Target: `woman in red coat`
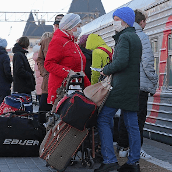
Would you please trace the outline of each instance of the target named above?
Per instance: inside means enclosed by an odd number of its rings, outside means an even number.
[[[74,73],[75,72],[81,72],[85,71],[86,59],[84,55],[76,42],[76,41],[78,37],[81,32],[80,24],[81,20],[79,15],[71,13],[69,13],[64,16],[59,24],[59,29],[56,30],[51,41],[49,45],[48,50],[44,64],[45,69],[49,72],[48,91],[48,97],[47,101],[49,104],[53,104],[56,98],[56,91],[61,85],[63,80],[69,75]],[[90,82],[86,75],[84,78],[84,85],[85,87],[91,84],[90,83]]]

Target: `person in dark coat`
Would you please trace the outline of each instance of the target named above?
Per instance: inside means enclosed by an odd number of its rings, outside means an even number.
[[[11,73],[10,59],[6,50],[7,42],[5,39],[0,38],[0,105],[5,97],[6,96],[10,95],[11,91],[11,84],[13,80]]]
[[[13,86],[13,91],[16,92],[21,93],[25,93],[31,95],[31,92],[35,90],[35,83],[34,72],[31,68],[27,58],[25,54],[29,52],[27,50],[29,46],[29,39],[26,37],[20,37],[18,41],[14,46],[12,50],[14,54],[13,59],[13,75],[14,79]]]
[[[86,42],[89,35],[82,35],[80,38],[79,43],[78,43],[80,47],[80,48],[85,56],[86,58],[86,62],[85,73],[87,76],[90,82],[91,82],[91,68],[90,68],[92,64],[92,51],[85,48],[86,46]]]
[[[140,84],[139,105],[139,110],[137,114],[138,116],[138,120],[141,138],[141,147],[143,144],[143,130],[146,119],[147,113],[147,108],[148,94],[154,95],[156,92],[158,80],[158,77],[154,69],[154,55],[152,50],[150,41],[148,35],[145,34],[143,30],[145,28],[146,24],[147,14],[139,9],[135,9],[135,22],[133,26],[135,27],[136,33],[139,37],[142,43],[142,56],[140,64]],[[119,132],[119,138],[118,143],[119,157],[123,157],[127,156],[128,152],[128,144],[129,146],[127,132],[123,121],[123,117],[122,113],[120,117]],[[149,159],[152,157],[146,153],[142,148],[140,152],[140,157],[144,159]]]
[[[123,7],[116,10],[113,14],[114,24],[113,22],[114,29],[116,33],[113,37],[115,40],[115,45],[114,54],[112,62],[104,67],[101,74],[106,75],[112,75],[112,89],[98,117],[97,124],[100,138],[101,142],[101,152],[103,156],[103,162],[99,168],[94,170],[96,172],[107,172],[119,169],[119,172],[126,172],[127,170],[133,172],[140,172],[140,168],[139,164],[141,143],[140,140],[140,133],[138,123],[137,112],[139,109],[139,98],[140,76],[140,61],[142,53],[142,45],[140,40],[133,27],[135,19],[135,13],[131,8],[127,7]],[[124,122],[127,129],[128,134],[129,138],[129,144],[130,150],[128,160],[126,163],[119,168],[118,162],[114,152],[113,141],[113,127],[112,120],[119,108],[123,111]]]

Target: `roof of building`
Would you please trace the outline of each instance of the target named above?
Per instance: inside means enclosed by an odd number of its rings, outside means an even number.
[[[96,14],[93,18],[96,18],[101,16],[105,14],[106,13],[105,11],[102,3],[101,0],[73,0],[68,11],[68,13],[78,13],[82,19],[88,15],[87,12],[94,13],[94,12],[98,13],[98,17]],[[29,17],[26,24],[23,32],[23,36],[32,37],[40,37],[42,36],[44,32],[53,32],[53,26],[51,25],[45,25],[45,23],[44,21],[40,21],[37,25],[35,22],[32,12],[30,12]]]
[[[98,12],[99,14],[99,16],[97,17],[99,17],[105,14],[106,13],[105,11],[102,3],[101,0],[78,0],[80,1],[76,0],[73,0],[68,11],[68,13],[80,12],[82,13],[77,13],[80,15],[81,19],[85,17],[87,15],[81,12]]]
[[[26,25],[23,32],[23,36],[32,37],[40,37],[42,36],[44,32],[53,32],[53,26],[51,25],[45,25],[45,22],[43,20],[41,21],[37,24],[35,22],[32,12],[30,12],[29,17],[27,21]]]

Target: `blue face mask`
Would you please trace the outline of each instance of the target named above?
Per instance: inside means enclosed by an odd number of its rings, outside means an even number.
[[[83,30],[79,27],[77,27],[77,31],[73,32],[73,36],[76,38],[78,38],[82,31]]]

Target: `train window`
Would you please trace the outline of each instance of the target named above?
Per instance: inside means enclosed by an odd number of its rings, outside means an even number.
[[[172,37],[170,35],[168,43],[168,50],[172,50]]]
[[[157,37],[152,39],[151,40],[151,44],[152,50],[154,54],[154,67],[157,74],[158,76],[159,72],[159,57],[158,53],[159,55],[158,50],[158,38]]]
[[[167,67],[167,75],[168,77],[167,78],[167,82],[170,90],[171,88],[172,90],[172,35],[169,35],[168,40],[168,52]]]
[[[167,60],[167,67],[168,65],[167,70],[167,84],[170,90],[171,88],[172,90],[172,55],[170,55]]]
[[[159,58],[158,57],[154,57],[154,67],[157,75],[159,75]]]
[[[157,39],[153,39],[152,41],[151,39],[151,43],[152,49],[154,53],[158,52],[158,40]]]

